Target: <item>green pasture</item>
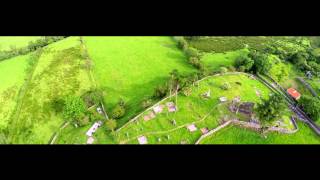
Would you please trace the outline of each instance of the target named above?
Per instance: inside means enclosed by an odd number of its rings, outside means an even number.
[[[176,69],[185,74],[195,71],[193,67],[187,63],[185,55],[176,47],[176,43],[169,37],[158,36],[156,37],[141,37],[133,36],[129,37],[124,36],[120,37],[84,37],[85,42],[90,56],[94,63],[94,75],[97,83],[105,93],[105,98],[106,108],[109,113],[120,98],[124,99],[127,103],[127,112],[124,118],[119,120],[119,126],[121,126],[136,114],[143,110],[140,105],[143,98],[152,95],[156,86],[165,82],[172,70]]]

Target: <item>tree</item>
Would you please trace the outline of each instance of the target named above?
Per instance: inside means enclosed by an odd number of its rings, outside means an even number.
[[[252,60],[253,58],[254,63],[252,67],[252,69],[255,73],[268,74],[270,69],[272,68],[272,65],[270,61],[269,60],[267,55],[256,51],[252,51],[254,52],[250,52],[249,56]]]
[[[198,50],[194,48],[190,47],[186,49],[185,52],[188,57],[199,57],[200,55]]]
[[[51,102],[51,106],[57,114],[58,113],[59,113],[63,111],[64,110],[65,102],[63,99],[55,99]]]
[[[83,126],[85,126],[89,124],[90,118],[89,116],[85,116],[80,118],[79,118],[77,122],[78,122],[78,125],[82,127]]]
[[[67,96],[65,100],[65,105],[63,111],[63,117],[67,120],[77,120],[85,113],[86,109],[84,101],[79,97],[77,96]]]
[[[305,95],[303,96],[302,96],[298,103],[303,108],[304,112],[308,115],[315,121],[319,120],[320,118],[320,99],[318,97],[314,97]]]
[[[260,120],[263,124],[274,121],[275,119],[280,117],[282,116],[286,106],[285,105],[285,104],[281,95],[277,94],[271,94],[269,97],[269,99],[263,99],[261,103],[259,104],[258,105],[256,109]]]
[[[192,92],[192,88],[190,87],[186,87],[182,88],[182,93],[186,96],[190,96]]]
[[[118,119],[124,116],[126,111],[125,102],[123,99],[120,99],[117,104],[114,108],[111,113],[112,118],[117,119]]]
[[[166,85],[159,85],[155,88],[154,92],[153,97],[161,99],[160,98],[166,97],[165,96],[167,95],[167,91],[168,89]]]
[[[201,63],[200,59],[197,57],[190,57],[189,59],[189,63],[195,67],[195,68],[200,69],[202,64]]]
[[[108,119],[110,120],[106,120],[105,124],[108,130],[111,130],[113,133],[116,128],[117,126],[117,121],[114,119]]]
[[[311,68],[313,73],[317,75],[320,71],[320,64],[318,64],[318,63],[314,61],[310,61],[309,63],[308,61],[308,64]]]
[[[83,94],[82,97],[83,98],[85,102],[88,107],[92,107],[91,106],[99,104],[102,100],[103,98],[103,93],[102,91],[97,89],[92,89],[94,90],[91,90]]]
[[[254,65],[254,61],[250,58],[246,56],[239,56],[235,61],[235,66],[241,71],[247,71],[251,70],[252,66]]]
[[[286,67],[282,67],[280,73],[279,73],[276,75],[278,83],[279,82],[280,82],[286,77],[289,75],[288,69]]]
[[[144,109],[151,106],[152,105],[152,101],[151,98],[147,98],[143,99],[143,100],[141,104],[142,108]]]
[[[220,67],[220,70],[219,70],[221,74],[224,74],[228,72],[228,69],[225,67]]]

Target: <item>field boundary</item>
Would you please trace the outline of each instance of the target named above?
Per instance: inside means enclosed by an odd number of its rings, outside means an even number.
[[[35,62],[32,66],[29,72],[27,72],[27,76],[25,82],[21,88],[20,89],[16,100],[17,104],[16,104],[13,112],[10,118],[10,126],[15,126],[15,123],[17,123],[17,121],[20,115],[21,109],[24,99],[26,93],[28,89],[30,83],[33,77],[35,71],[37,67],[39,59],[41,55],[42,51],[42,49],[37,49],[39,50],[33,52],[39,53],[39,55],[37,54],[33,55],[35,56]],[[12,142],[12,139],[9,134],[9,137]],[[30,58],[34,58],[32,54]],[[17,129],[13,128],[15,132]],[[11,132],[11,128],[8,129],[10,129],[9,132]]]

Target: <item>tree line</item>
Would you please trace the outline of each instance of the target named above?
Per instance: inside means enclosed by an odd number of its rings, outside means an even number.
[[[38,49],[48,45],[52,43],[63,39],[67,37],[68,36],[44,36],[46,37],[42,37],[34,41],[30,41],[26,47],[17,48],[16,46],[12,46],[11,45],[10,50],[4,50],[0,51],[0,61],[11,58],[16,56],[28,54],[30,52],[32,52]]]

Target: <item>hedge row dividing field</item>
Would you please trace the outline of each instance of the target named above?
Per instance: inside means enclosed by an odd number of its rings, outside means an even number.
[[[19,48],[24,47],[26,47],[30,41],[32,41],[36,40],[40,38],[39,36],[0,36],[0,48],[1,52],[2,50],[6,51],[11,49],[11,47]]]

